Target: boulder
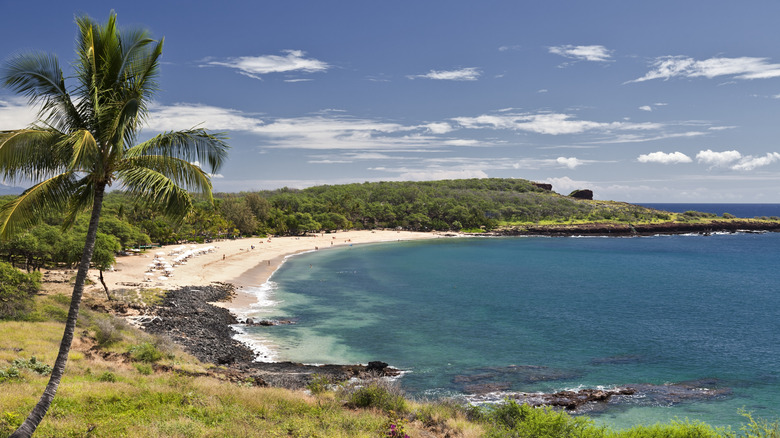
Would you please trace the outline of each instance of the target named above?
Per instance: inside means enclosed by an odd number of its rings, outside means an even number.
[[[593,200],[593,194],[592,190],[586,189],[582,189],[580,190],[576,190],[570,193],[569,196],[574,198],[579,199]]]

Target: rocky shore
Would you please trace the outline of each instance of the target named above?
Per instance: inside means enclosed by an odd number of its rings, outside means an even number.
[[[328,365],[318,366],[287,362],[270,363],[254,361],[256,355],[249,347],[233,338],[236,333],[231,326],[240,322],[226,309],[209,303],[230,300],[234,293],[234,286],[222,283],[215,283],[209,286],[183,287],[171,291],[166,294],[161,304],[152,307],[138,320],[144,330],[150,333],[166,336],[200,360],[222,366],[221,371],[233,380],[248,381],[260,386],[276,386],[294,389],[305,387],[315,375],[323,376],[334,382],[355,378],[396,376],[401,373],[380,361],[371,362],[367,365]]]

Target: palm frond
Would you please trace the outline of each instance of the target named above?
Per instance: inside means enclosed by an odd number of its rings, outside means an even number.
[[[54,129],[36,128],[0,132],[0,173],[5,179],[14,180],[21,178],[36,181],[52,176],[63,171],[68,159],[63,157],[57,146],[65,136],[60,132]]]
[[[226,142],[227,138],[223,133],[212,134],[203,129],[194,128],[190,130],[163,133],[156,136],[127,150],[125,156],[129,158],[141,156],[156,155],[172,156],[192,162],[196,161],[207,164],[213,173],[219,170],[227,157],[228,146]]]
[[[42,217],[53,212],[61,212],[68,203],[75,190],[74,177],[72,173],[64,173],[38,183],[13,200],[0,207],[0,238],[6,238],[12,234],[31,227]]]
[[[95,164],[100,161],[101,155],[95,139],[88,130],[80,130],[72,133],[63,140],[62,145],[67,147],[71,158],[68,167],[68,171],[93,171]]]
[[[170,179],[177,185],[187,190],[206,196],[210,202],[212,186],[209,175],[198,166],[187,161],[174,157],[157,155],[153,156],[146,156],[127,158],[122,161],[121,166],[117,170],[118,179],[122,179],[123,173],[138,167],[145,168],[160,173]]]
[[[95,191],[94,181],[89,176],[85,176],[74,183],[76,188],[68,201],[67,213],[62,224],[62,228],[66,229],[72,226],[79,214],[89,208],[93,207]]]
[[[64,77],[56,56],[38,52],[18,54],[8,60],[4,66],[1,75],[3,83],[14,91],[27,97],[31,106],[40,106],[38,117],[50,125],[62,130],[77,129],[83,126],[83,120],[78,110],[74,105],[65,86]]]
[[[126,192],[131,194],[141,203],[157,209],[170,218],[176,220],[181,220],[192,208],[192,199],[188,192],[162,173],[144,167],[134,167],[134,168],[119,172],[122,185]]]

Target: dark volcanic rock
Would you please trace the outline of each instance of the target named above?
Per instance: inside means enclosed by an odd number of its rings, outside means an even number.
[[[170,338],[200,360],[226,366],[220,373],[232,381],[249,382],[262,386],[266,385],[299,388],[305,387],[315,375],[324,376],[334,383],[355,377],[359,378],[395,376],[401,373],[384,362],[375,361],[365,365],[307,365],[288,362],[270,363],[254,361],[256,355],[249,347],[233,338],[236,333],[230,326],[238,323],[237,319],[226,309],[208,303],[229,300],[235,290],[231,284],[215,284],[207,287],[184,287],[167,293],[161,305],[152,308],[142,323],[144,330]]]
[[[582,189],[580,190],[576,190],[569,194],[570,197],[578,199],[593,200],[593,194],[592,190],[586,189]]]
[[[549,191],[552,191],[552,184],[542,183],[532,182],[533,186]]]

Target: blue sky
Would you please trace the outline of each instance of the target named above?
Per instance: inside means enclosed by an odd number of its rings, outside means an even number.
[[[780,202],[780,2],[772,1],[541,1],[262,1],[256,2],[76,1],[47,4],[0,0],[5,23],[0,28],[0,59],[24,49],[56,53],[64,66],[74,59],[75,15],[85,13],[102,22],[114,8],[121,27],[143,26],[165,42],[159,91],[145,134],[200,125],[230,135],[230,159],[213,180],[215,190],[228,192],[371,181],[506,177],[552,183],[555,191],[565,194],[580,188],[592,188],[596,198],[635,202]],[[9,89],[0,89],[0,129],[21,128],[35,116]]]

